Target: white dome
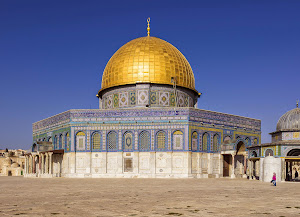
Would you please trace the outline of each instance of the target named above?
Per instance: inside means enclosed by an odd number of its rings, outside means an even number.
[[[280,118],[277,124],[276,130],[278,131],[295,130],[300,130],[300,108],[296,108],[287,112],[283,115]]]

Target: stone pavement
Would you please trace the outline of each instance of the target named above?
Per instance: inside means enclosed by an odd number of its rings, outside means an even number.
[[[263,183],[259,181],[240,179],[119,179],[77,179],[57,178],[49,179],[14,177],[0,177],[0,216],[12,216],[16,215],[27,216],[254,216],[300,216],[300,183],[279,183],[275,188],[269,183]]]

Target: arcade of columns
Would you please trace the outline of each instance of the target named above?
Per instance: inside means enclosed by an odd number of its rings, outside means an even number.
[[[45,152],[47,153],[42,153],[36,154],[32,153],[31,155],[26,155],[25,162],[25,174],[53,174],[53,159],[52,157],[53,153],[51,152]],[[38,157],[38,162],[36,162],[37,160]]]

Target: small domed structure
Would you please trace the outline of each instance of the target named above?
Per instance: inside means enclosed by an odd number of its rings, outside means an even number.
[[[297,108],[291,110],[287,112],[283,115],[282,115],[277,124],[276,130],[278,131],[295,130],[300,130],[300,108],[297,107]]]

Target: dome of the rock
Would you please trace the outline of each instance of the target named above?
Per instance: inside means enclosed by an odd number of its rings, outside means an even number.
[[[182,87],[195,91],[195,81],[192,69],[189,63],[183,54],[175,47],[169,43],[161,39],[154,37],[147,36],[135,39],[127,43],[117,50],[108,62],[104,70],[102,80],[102,84],[100,92],[105,89],[122,85],[131,84],[142,83],[165,84],[172,85],[171,77],[176,77],[176,85]]]

